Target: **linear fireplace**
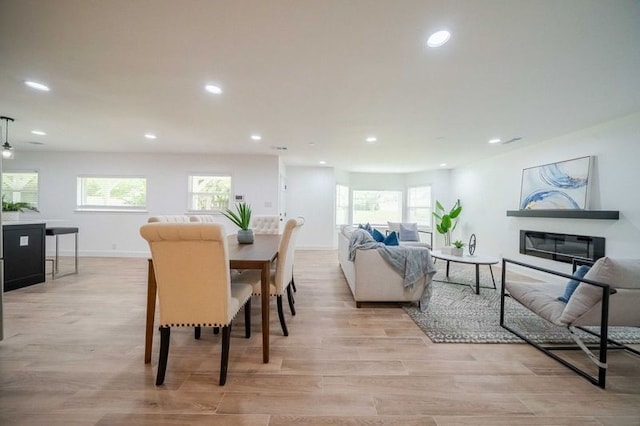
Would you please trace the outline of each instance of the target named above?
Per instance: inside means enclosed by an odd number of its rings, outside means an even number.
[[[605,255],[605,238],[599,237],[561,234],[524,230],[520,230],[520,253],[549,259],[562,262],[571,263],[573,259],[581,259],[594,261]]]

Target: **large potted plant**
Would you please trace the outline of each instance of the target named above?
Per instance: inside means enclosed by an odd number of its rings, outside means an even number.
[[[240,228],[237,234],[238,242],[242,244],[251,244],[254,240],[253,231],[249,228],[251,221],[251,215],[252,211],[250,205],[246,203],[237,203],[235,212],[227,208],[223,215]]]
[[[19,220],[19,213],[23,212],[26,210],[37,212],[39,212],[39,210],[28,203],[24,202],[14,202],[6,201],[4,193],[2,196],[2,210],[5,221],[15,221]]]
[[[445,252],[447,251],[451,252],[451,233],[456,228],[459,216],[461,212],[462,208],[459,200],[457,200],[453,207],[452,207],[447,214],[442,204],[438,201],[436,201],[436,208],[432,215],[437,219],[436,227],[437,231],[444,236],[445,248],[441,251]]]

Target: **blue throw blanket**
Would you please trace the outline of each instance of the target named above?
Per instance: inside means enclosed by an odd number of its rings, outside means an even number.
[[[404,279],[404,288],[410,288],[423,277],[426,279],[424,291],[420,301],[420,307],[422,311],[425,311],[431,296],[431,280],[436,271],[430,252],[427,248],[421,247],[395,246],[387,246],[381,243],[375,241],[368,231],[361,229],[355,229],[351,235],[349,243],[349,260],[354,261],[358,249],[365,250],[376,249],[380,254]]]

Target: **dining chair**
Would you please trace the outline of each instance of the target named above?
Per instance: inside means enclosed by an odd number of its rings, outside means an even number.
[[[148,217],[147,223],[154,223],[158,222],[165,223],[186,223],[190,222],[190,217],[186,215],[159,215],[155,216]]]
[[[191,215],[189,216],[190,222],[213,223],[218,223],[213,215]]]
[[[269,234],[274,235],[280,233],[280,220],[278,216],[254,216],[252,222],[252,229],[254,234],[258,235],[263,234]]]
[[[272,269],[270,276],[270,296],[276,296],[278,315],[284,336],[288,336],[288,331],[285,320],[282,303],[282,298],[286,290],[292,315],[295,315],[295,310],[293,304],[291,290],[291,285],[293,277],[293,265],[297,235],[304,222],[302,218],[290,219],[286,222],[279,246],[278,255],[275,270]],[[260,271],[252,270],[248,270],[241,273],[233,278],[233,283],[247,283],[252,285],[253,289],[253,295],[261,295],[261,276]]]
[[[167,365],[171,327],[195,327],[195,338],[199,340],[201,327],[220,327],[222,331],[222,350],[220,372],[220,385],[225,385],[227,372],[232,321],[243,306],[245,315],[245,336],[250,338],[250,316],[252,285],[240,283],[231,284],[227,240],[223,225],[198,223],[150,223],[140,227],[140,234],[148,242],[151,252],[157,287],[160,312],[160,354],[157,374],[156,385],[163,384]]]

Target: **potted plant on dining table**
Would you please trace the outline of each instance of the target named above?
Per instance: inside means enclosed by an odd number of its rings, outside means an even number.
[[[227,208],[222,214],[240,228],[237,234],[237,239],[240,244],[252,244],[254,241],[253,231],[249,228],[251,221],[252,210],[250,205],[246,203],[238,203],[236,206],[236,212]]]

